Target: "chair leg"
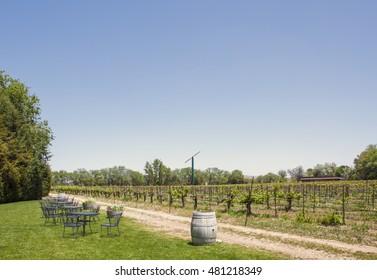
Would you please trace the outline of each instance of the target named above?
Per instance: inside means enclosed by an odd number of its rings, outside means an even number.
[[[115,235],[113,233],[112,227],[115,227],[115,225],[113,226],[106,225],[105,228],[106,226],[107,235],[111,237],[115,237]],[[103,236],[103,227],[105,227],[101,225],[101,236]],[[119,236],[121,234],[119,228],[120,227],[117,227],[118,233]]]

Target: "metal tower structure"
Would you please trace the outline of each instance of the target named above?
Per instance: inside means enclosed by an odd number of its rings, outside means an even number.
[[[191,157],[187,160],[184,162],[186,163],[190,160],[191,160],[192,166],[192,173],[191,184],[194,185],[194,157],[200,153],[200,151],[198,152]]]

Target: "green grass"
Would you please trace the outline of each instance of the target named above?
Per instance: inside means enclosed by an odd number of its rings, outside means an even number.
[[[66,237],[62,237],[63,225],[44,225],[44,218],[41,218],[41,210],[38,201],[28,201],[0,205],[0,260],[7,260],[136,260],[269,260],[284,259],[284,256],[273,253],[250,249],[239,246],[228,245],[222,243],[209,246],[193,246],[186,240],[169,237],[165,235],[147,230],[129,218],[123,218],[120,225],[121,235],[114,238],[100,237],[100,221],[92,225],[94,233],[90,233],[85,236],[79,235],[77,239],[70,236],[70,228],[66,232]],[[100,219],[104,219],[103,212]]]

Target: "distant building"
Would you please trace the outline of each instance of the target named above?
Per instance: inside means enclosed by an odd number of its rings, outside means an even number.
[[[306,182],[323,181],[340,181],[345,179],[341,177],[330,176],[326,176],[324,177],[302,177],[300,181],[302,182]]]
[[[254,177],[255,176],[245,175],[244,174],[244,179],[247,180],[252,180]]]

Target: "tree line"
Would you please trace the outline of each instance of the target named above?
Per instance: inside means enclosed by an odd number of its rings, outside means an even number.
[[[61,171],[54,171],[52,174],[54,185],[104,186],[142,186],[149,185],[156,186],[179,185],[191,185],[192,171],[190,167],[173,170],[165,165],[159,158],[145,163],[144,174],[140,172],[131,170],[123,166],[118,166],[96,170],[79,169],[73,172]],[[377,145],[369,145],[362,153],[355,158],[353,167],[343,165],[338,166],[334,163],[330,163],[318,164],[311,168],[305,170],[302,166],[286,170],[280,170],[276,173],[271,172],[253,178],[254,182],[259,183],[288,182],[286,181],[300,181],[302,177],[327,177],[332,176],[341,177],[347,180],[372,180],[377,179]],[[241,184],[250,182],[252,177],[244,175],[242,171],[237,169],[230,172],[215,167],[204,170],[195,169],[194,185],[210,185]]]
[[[330,163],[318,164],[312,168],[306,169],[306,170],[301,166],[292,169],[288,169],[287,173],[283,170],[284,171],[279,171],[279,176],[286,178],[288,172],[291,179],[295,180],[300,181],[302,177],[322,177],[335,176],[344,178],[346,180],[377,180],[377,145],[371,145],[373,144],[367,146],[365,150],[360,153],[354,160],[354,166],[348,166],[344,165],[338,166],[334,163]],[[268,177],[274,178],[275,182],[277,175],[273,174],[269,174]]]
[[[158,158],[145,164],[144,173],[134,171],[123,166],[117,166],[95,170],[78,169],[72,172],[68,172],[63,170],[52,172],[53,184],[57,185],[100,186],[135,186],[152,185],[156,186],[177,185],[190,185],[191,181],[192,171],[190,167],[172,170],[168,167]],[[207,168],[205,171],[195,169],[195,185],[203,185],[208,184],[212,185],[221,184],[241,184],[247,182],[241,170],[235,170],[230,172],[216,168]]]

